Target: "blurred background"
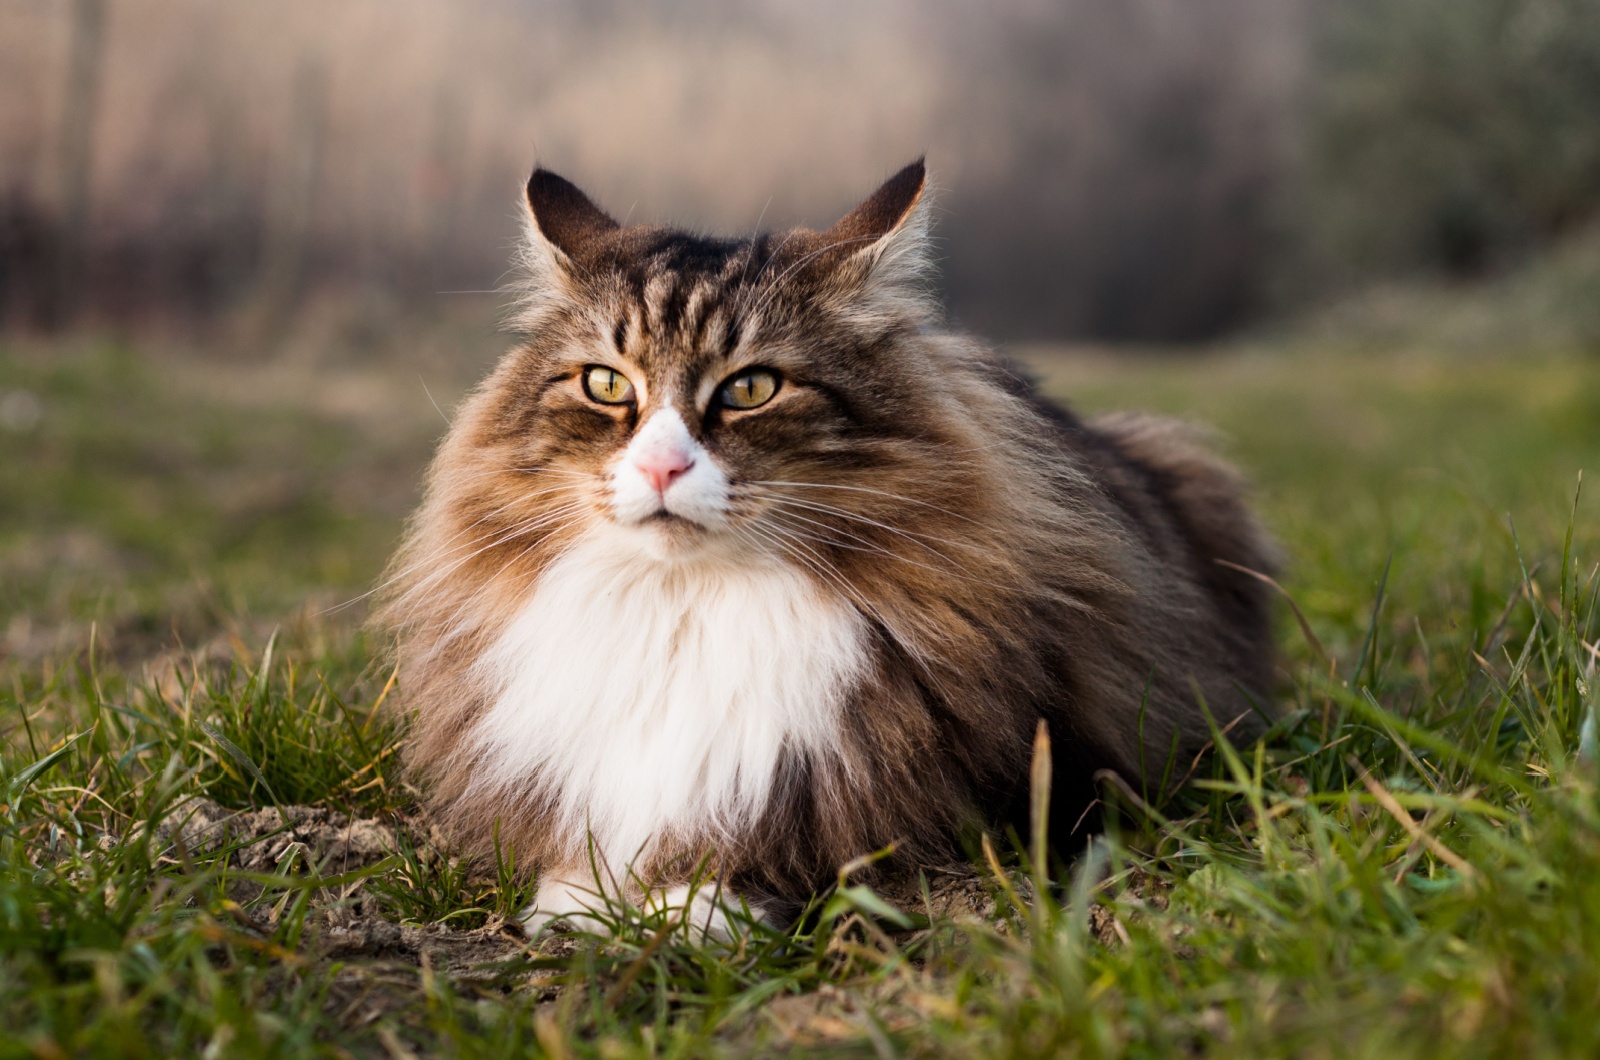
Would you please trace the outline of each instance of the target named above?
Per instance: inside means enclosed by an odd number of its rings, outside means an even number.
[[[495,330],[525,177],[536,160],[574,179],[618,216],[725,232],[830,222],[904,162],[926,151],[936,184],[943,283],[951,316],[1055,377],[1064,357],[1234,356],[1248,347],[1262,391],[1207,413],[1205,375],[1166,402],[1247,436],[1234,418],[1293,405],[1280,389],[1306,377],[1281,359],[1348,349],[1386,364],[1405,354],[1588,358],[1600,349],[1600,0],[614,0],[5,0],[0,5],[0,633],[0,651],[29,658],[100,623],[100,635],[150,643],[248,611],[282,615],[310,592],[366,586],[381,567],[449,407],[507,344]],[[1325,443],[1365,421],[1347,409],[1322,417]],[[1144,404],[1150,375],[1134,391],[1105,390],[1107,402]]]
[[[330,298],[380,320],[437,309],[446,292],[493,290],[506,265],[521,183],[535,159],[575,179],[620,215],[723,231],[828,221],[905,161],[926,150],[938,183],[948,302],[958,321],[1003,339],[1204,340],[1404,274],[1471,281],[1521,267],[1586,232],[1600,203],[1600,8],[1593,0],[813,0],[646,0],[280,0],[271,4],[220,4],[203,0],[8,0],[0,9],[0,317],[7,327],[271,325]]]

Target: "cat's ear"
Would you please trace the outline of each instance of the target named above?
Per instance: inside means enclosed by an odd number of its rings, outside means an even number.
[[[842,218],[825,233],[831,243],[843,247],[858,243],[861,248],[871,248],[885,239],[903,231],[915,216],[926,187],[925,159],[918,158],[891,177],[866,199]]]
[[[537,167],[526,186],[526,200],[534,233],[549,243],[553,249],[569,258],[580,257],[596,238],[619,228],[619,224],[572,183],[548,170]]]
[[[930,310],[929,280],[933,269],[929,244],[929,201],[925,163],[921,157],[890,177],[872,194],[821,235],[834,284],[855,304],[866,311],[924,313]]]
[[[535,169],[525,188],[527,215],[520,255],[522,274],[518,286],[519,302],[512,324],[524,330],[531,330],[547,312],[577,297],[575,282],[587,272],[585,262],[602,238],[621,226],[572,183],[543,167]]]

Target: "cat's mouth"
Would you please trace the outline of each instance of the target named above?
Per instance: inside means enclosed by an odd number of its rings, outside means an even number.
[[[722,552],[729,540],[728,536],[690,516],[662,508],[631,522],[618,521],[615,525],[622,529],[631,545],[655,560],[674,563],[699,559]]]
[[[675,512],[665,508],[660,508],[634,523],[633,526],[653,532],[657,538],[677,543],[700,539],[710,532],[710,528],[693,517]]]

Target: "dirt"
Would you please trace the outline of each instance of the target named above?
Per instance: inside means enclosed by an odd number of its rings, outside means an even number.
[[[535,989],[545,1002],[558,996],[560,972],[535,959],[569,956],[583,943],[567,936],[528,940],[519,923],[495,917],[481,927],[399,924],[385,917],[379,903],[359,879],[317,894],[300,954],[328,976],[330,999],[347,1023],[362,1024],[413,1009],[433,976],[446,975],[454,988],[489,998]],[[423,820],[388,822],[314,806],[233,810],[206,799],[191,799],[175,808],[156,828],[156,838],[169,845],[163,856],[177,860],[229,849],[228,865],[250,873],[313,872],[329,878],[376,865],[398,850],[397,826],[406,828],[423,859],[444,856]],[[899,978],[860,986],[871,996],[845,986],[826,986],[812,993],[775,999],[735,1036],[804,1050],[914,1024],[933,1015],[950,1016],[951,1001],[915,980]],[[1012,930],[1008,898],[998,892],[991,878],[967,864],[927,868],[921,874],[874,881],[875,892],[896,907],[940,921],[981,922],[1004,935]],[[260,894],[259,886],[239,880],[233,914],[242,929],[265,938],[274,930],[270,909],[242,907]],[[1090,909],[1090,930],[1103,944],[1116,945],[1127,936],[1108,909]],[[1033,899],[1029,881],[1018,873],[1010,882],[1022,903]]]
[[[162,857],[177,860],[230,848],[229,867],[251,873],[278,873],[289,867],[330,878],[378,864],[399,849],[394,825],[374,818],[353,818],[325,807],[295,806],[244,811],[229,809],[207,799],[191,799],[172,810],[155,829],[156,840],[171,844]],[[308,949],[318,960],[348,964],[397,965],[447,974],[458,981],[496,982],[526,974],[525,959],[530,949],[518,923],[494,918],[478,929],[459,929],[446,925],[397,924],[383,917],[374,898],[366,892],[364,878],[319,892],[308,927]],[[270,913],[242,913],[234,914],[244,927],[265,935],[274,927]],[[241,879],[229,888],[234,901],[243,904],[260,895],[260,886]],[[423,858],[438,856],[425,840],[419,854]],[[408,829],[426,835],[427,829],[406,821]]]
[[[323,875],[335,875],[374,864],[395,851],[398,842],[393,827],[375,819],[350,818],[336,810],[312,806],[271,807],[250,811],[232,810],[208,799],[190,799],[178,805],[164,817],[154,833],[159,842],[173,842],[174,854],[210,854],[232,844],[238,848],[228,857],[230,866],[253,872],[271,872],[292,852]]]
[[[920,878],[915,874],[887,878],[873,883],[874,891],[899,909],[935,920],[979,920],[990,923],[996,923],[1006,911],[1001,906],[1006,900],[998,894],[992,879],[981,874],[971,865],[958,863],[923,869]],[[1018,876],[1011,880],[1019,898],[1026,903],[1032,900],[1032,886],[1025,877]],[[923,878],[927,885],[926,895],[922,888]]]

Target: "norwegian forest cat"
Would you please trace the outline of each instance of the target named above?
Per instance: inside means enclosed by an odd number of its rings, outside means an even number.
[[[679,906],[719,933],[730,905],[780,920],[849,861],[893,843],[911,865],[948,857],[964,830],[1010,819],[1026,804],[1031,746],[1041,718],[1053,736],[1054,819],[1067,832],[1093,800],[1096,771],[1112,769],[1134,785],[1177,755],[1180,771],[1211,737],[1205,713],[1252,731],[1273,663],[1264,585],[1244,571],[1269,570],[1271,547],[1243,503],[1240,479],[1175,423],[1131,415],[1084,421],[1042,398],[978,343],[943,329],[930,294],[924,164],[899,172],[833,227],[722,240],[615,221],[563,178],[539,169],[527,185],[526,281],[516,326],[524,337],[458,411],[428,475],[425,499],[396,558],[382,620],[396,632],[410,733],[406,754],[446,829],[468,853],[489,854],[496,840],[539,873],[531,926],[599,907],[600,895]],[[717,886],[689,892],[697,872]]]

